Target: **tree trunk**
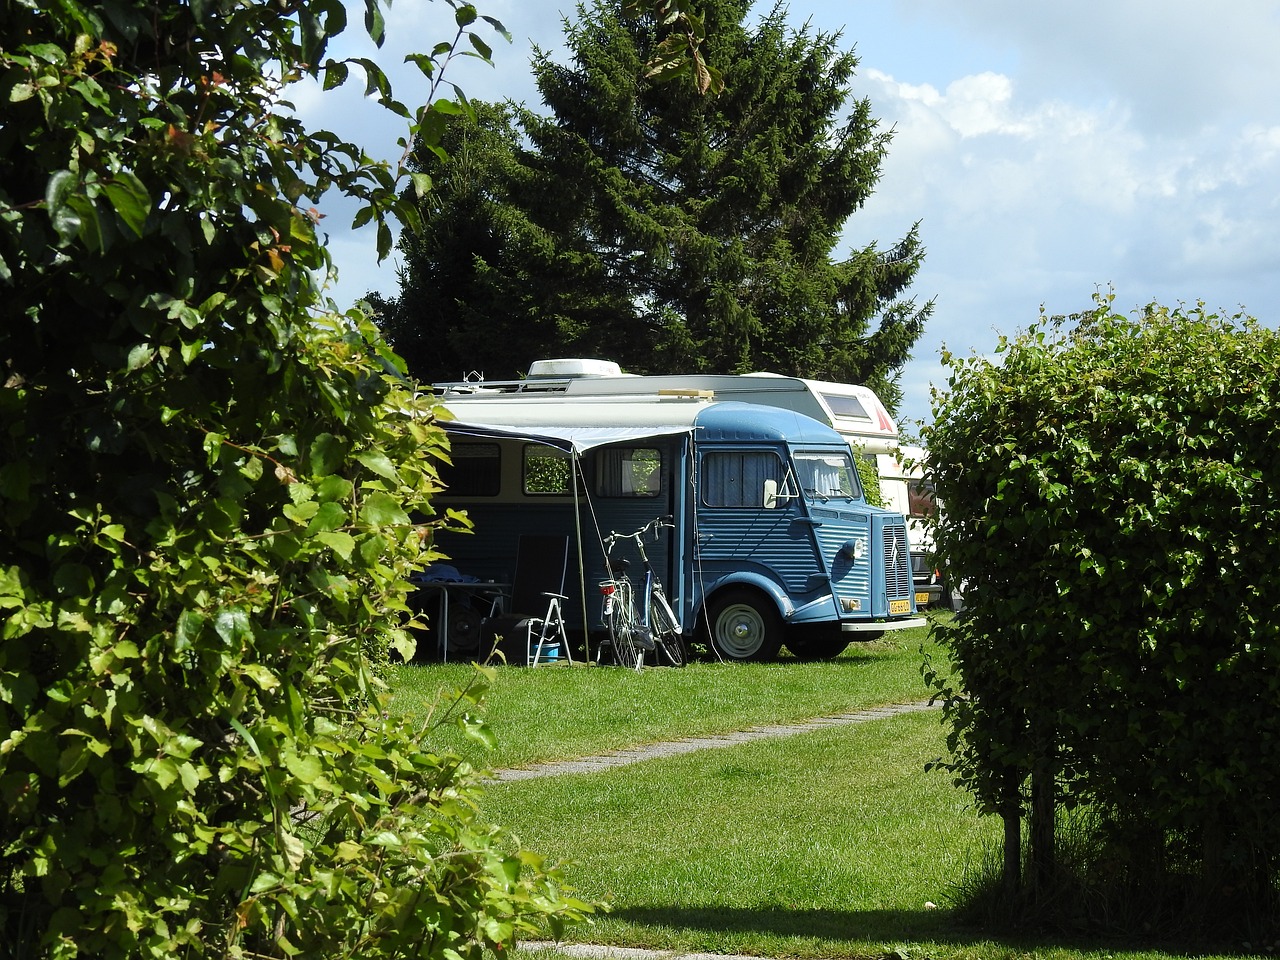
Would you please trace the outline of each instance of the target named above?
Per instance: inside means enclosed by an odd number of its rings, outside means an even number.
[[[1043,761],[1036,765],[1032,772],[1031,795],[1030,852],[1032,884],[1037,896],[1048,892],[1056,871],[1055,817],[1056,813],[1055,779],[1051,765]]]
[[[1201,828],[1202,861],[1201,866],[1202,891],[1210,895],[1220,894],[1225,875],[1224,836],[1221,818],[1211,813],[1204,817]]]
[[[1003,859],[1003,892],[1007,898],[1012,898],[1021,888],[1021,821],[1019,805],[1015,804],[1005,807],[1001,814],[1004,826]]]
[[[1000,813],[1004,825],[1002,886],[1005,897],[1012,899],[1022,888],[1022,817],[1021,776],[1020,771],[1006,769],[1004,773],[1003,796]]]

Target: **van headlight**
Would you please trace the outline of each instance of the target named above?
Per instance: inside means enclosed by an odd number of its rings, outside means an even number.
[[[863,538],[853,538],[844,543],[838,552],[838,556],[848,560],[854,561],[859,560],[866,556],[867,550],[867,541]]]

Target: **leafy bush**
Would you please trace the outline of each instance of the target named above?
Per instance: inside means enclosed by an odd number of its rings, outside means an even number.
[[[865,499],[872,506],[885,507],[878,468],[878,464],[875,455],[859,454],[855,451],[854,461],[862,486]]]
[[[187,3],[0,0],[0,335],[0,841],[0,944],[22,956],[470,956],[581,912],[542,863],[475,816],[475,776],[455,758],[431,751],[429,733],[386,717],[375,667],[393,645],[408,653],[406,574],[434,558],[433,531],[461,519],[436,516],[430,504],[446,439],[397,376],[397,361],[358,311],[341,315],[321,301],[317,279],[330,269],[312,212],[298,205],[331,185],[360,198],[388,248],[390,216],[401,207],[394,175],[328,133],[304,130],[278,102],[283,84],[321,71],[327,37],[346,26],[340,0],[271,5],[214,0]],[[387,99],[384,76],[363,61],[372,91]],[[368,0],[370,30],[382,30],[378,0]],[[326,81],[340,82],[349,65],[328,62]],[[458,12],[460,35],[476,14],[465,5]]]
[[[1052,874],[1056,808],[1086,804],[1114,826],[1109,847],[1114,868],[1147,874],[1198,874],[1197,897],[1230,891],[1236,899],[1272,903],[1280,857],[1280,825],[1271,814],[1280,784],[1280,601],[1271,560],[1279,522],[1280,336],[1244,316],[1222,318],[1203,309],[1148,307],[1132,319],[1113,314],[1107,297],[1095,309],[1072,326],[1046,318],[999,348],[997,359],[945,357],[951,369],[948,389],[935,395],[935,425],[925,430],[932,479],[947,510],[937,529],[937,548],[954,575],[968,582],[965,611],[937,629],[958,674],[932,673],[952,724],[950,769],[984,809],[1006,818],[1006,870],[1016,881],[1020,818],[1030,815],[1032,880]]]

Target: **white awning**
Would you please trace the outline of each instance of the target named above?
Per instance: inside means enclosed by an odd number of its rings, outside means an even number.
[[[542,425],[508,425],[473,423],[458,420],[441,422],[450,434],[481,438],[499,438],[522,439],[580,453],[602,445],[692,433],[692,424],[677,424],[630,426]]]

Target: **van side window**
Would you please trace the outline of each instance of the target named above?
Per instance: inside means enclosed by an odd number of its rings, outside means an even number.
[[[441,496],[498,496],[501,486],[501,461],[499,445],[495,443],[468,443],[453,441],[449,455],[452,464],[441,463],[439,467],[440,480],[446,487]]]
[[[528,495],[569,495],[572,470],[569,454],[558,448],[540,444],[529,444],[524,447],[523,466],[523,492]]]
[[[662,464],[660,450],[650,447],[613,447],[598,451],[596,455],[596,495],[610,497],[657,497],[661,491]]]
[[[704,504],[711,507],[764,507],[765,481],[772,481],[779,486],[783,482],[784,470],[782,460],[775,453],[768,451],[727,451],[706,453],[701,462],[701,493]]]

